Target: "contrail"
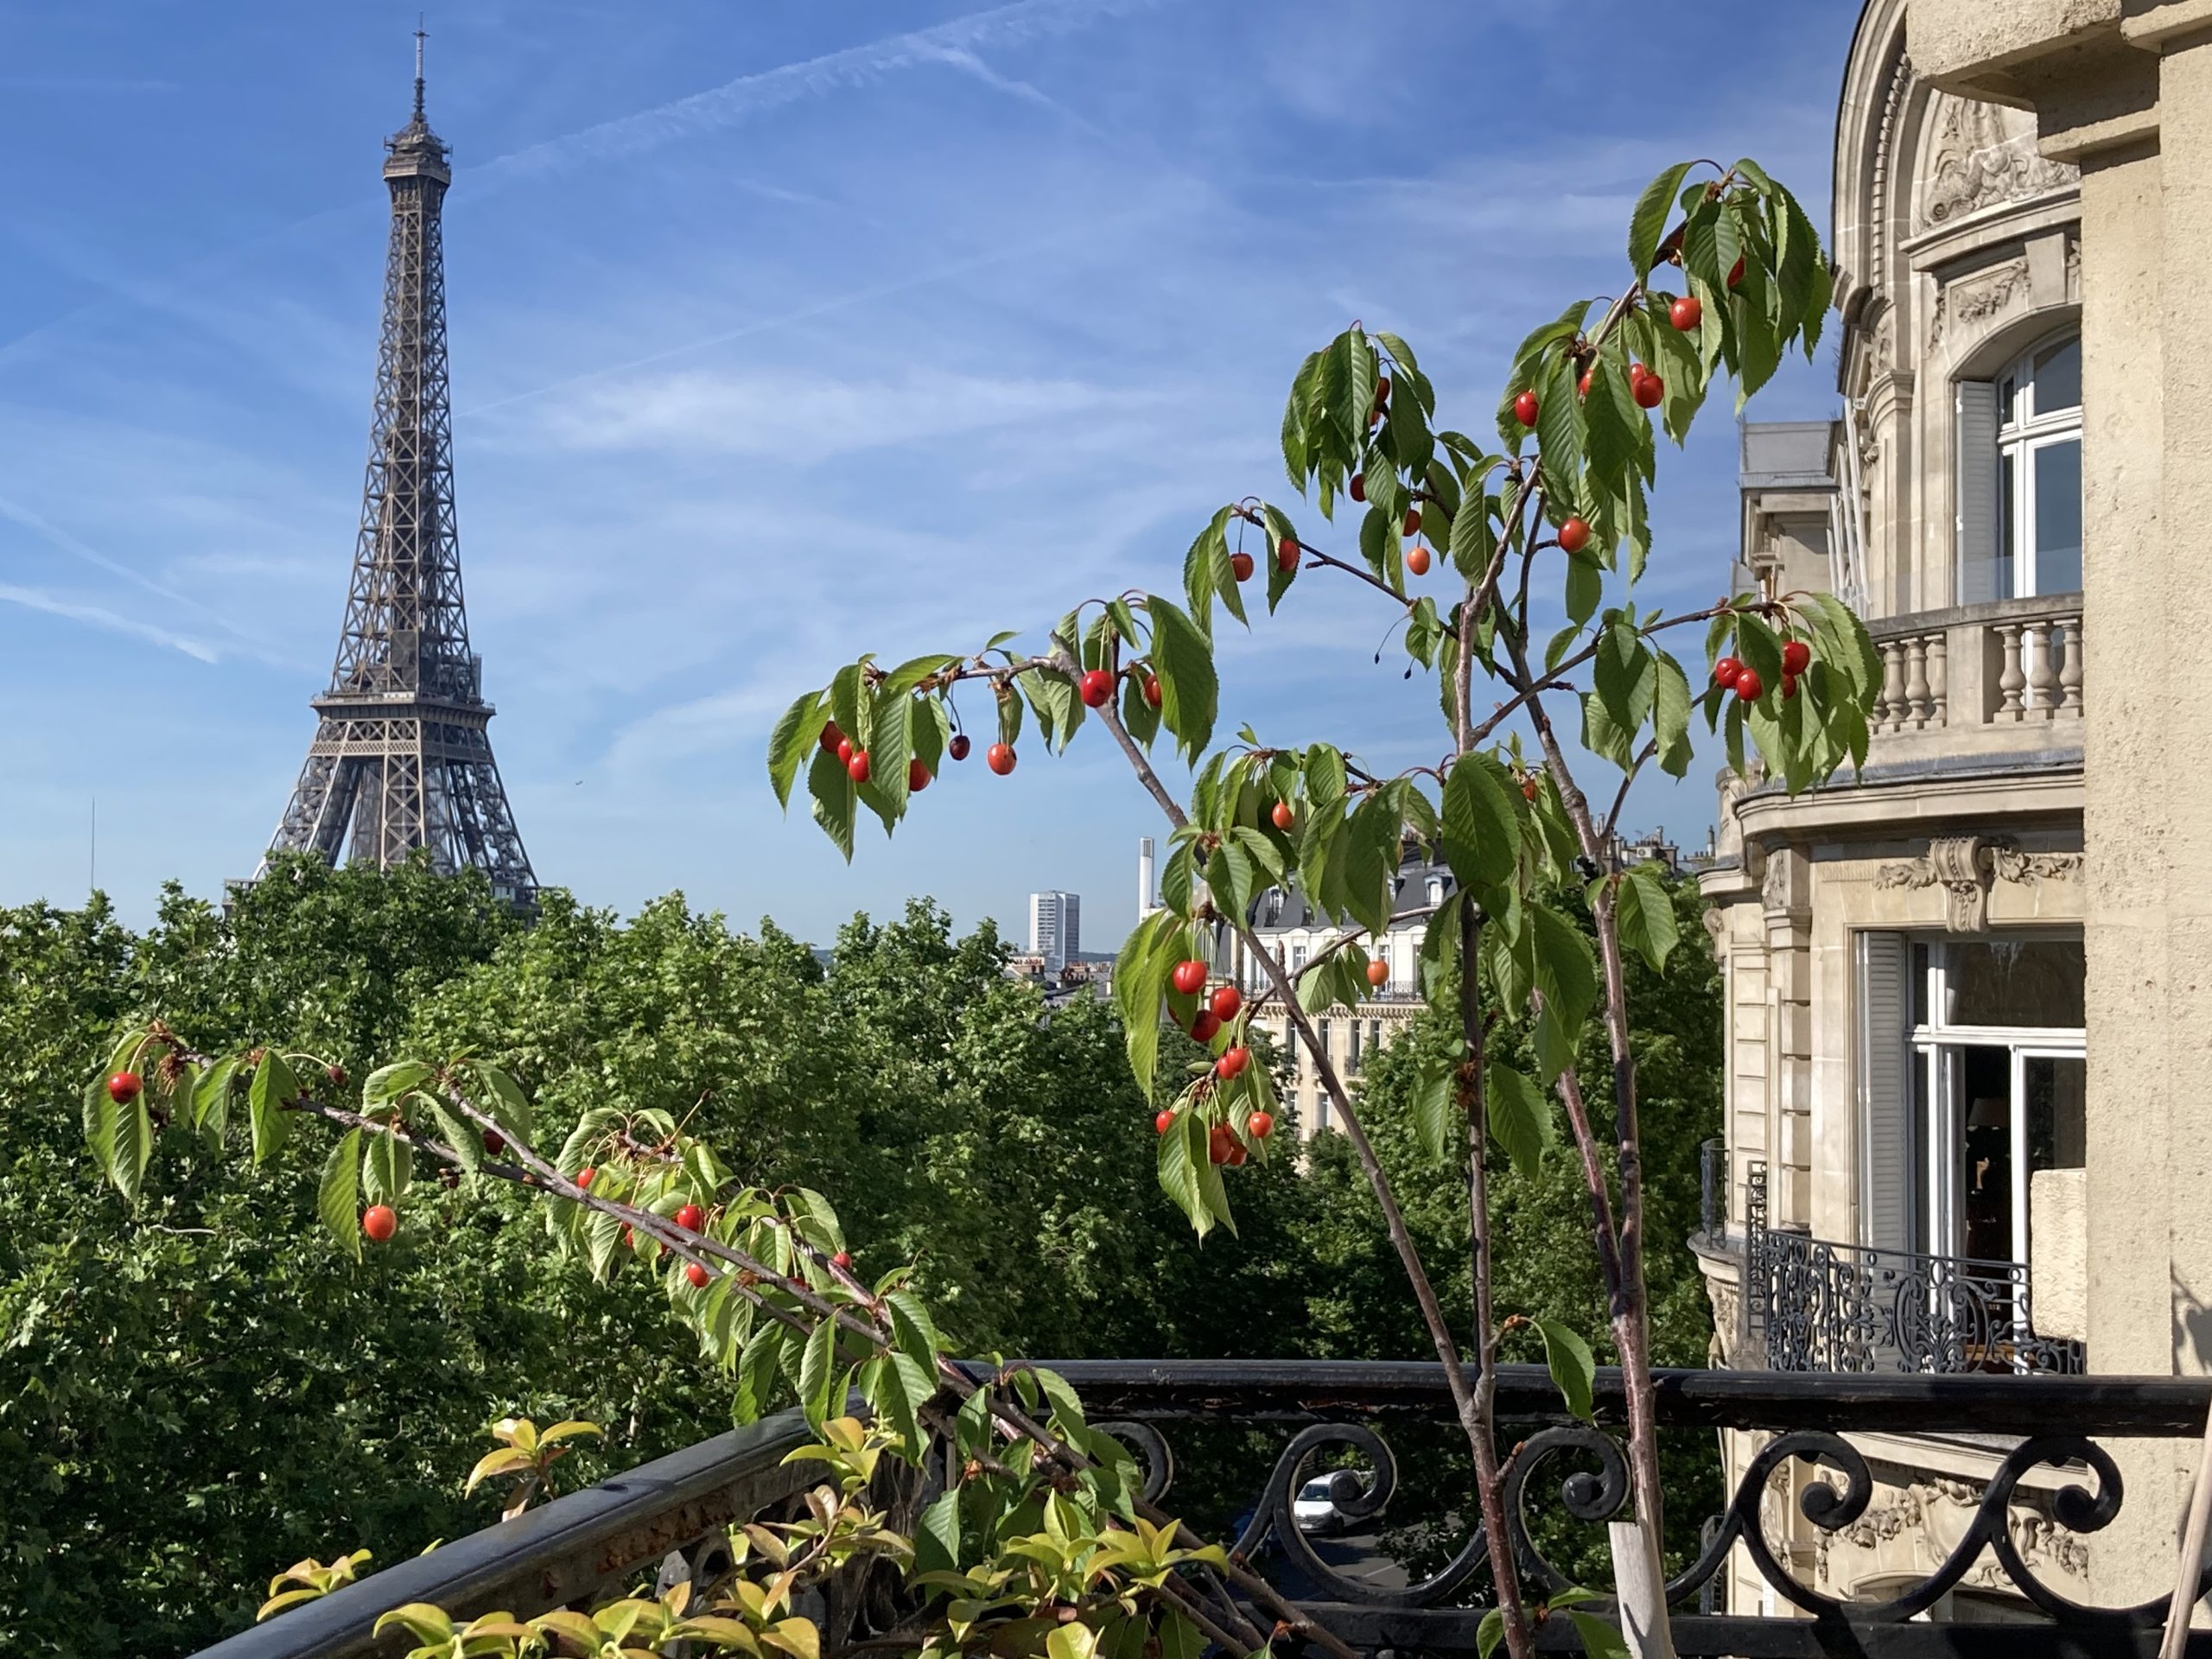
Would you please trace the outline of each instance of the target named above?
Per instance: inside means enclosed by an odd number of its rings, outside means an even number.
[[[219,661],[217,649],[188,636],[174,633],[147,622],[123,615],[102,607],[62,600],[41,590],[0,583],[0,602],[15,603],[48,614],[105,627],[178,651],[211,665]]]
[[[1100,20],[1146,8],[1154,0],[1018,0],[936,25],[735,79],[701,92],[524,148],[472,169],[474,184],[498,183],[636,154],[696,133],[734,125],[766,112],[843,90],[871,85],[899,70],[952,61],[979,50],[1074,33]]]

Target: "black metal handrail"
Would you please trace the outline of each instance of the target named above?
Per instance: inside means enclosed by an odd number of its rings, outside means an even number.
[[[2043,1336],[2034,1329],[2031,1273],[2026,1263],[1904,1251],[1841,1243],[1768,1226],[1765,1163],[1747,1164],[1743,1275],[1746,1331],[1760,1346],[1768,1370],[1788,1372],[2016,1372],[2069,1375],[2086,1370],[2086,1352],[2080,1342]]]
[[[1701,1546],[1694,1563],[1669,1584],[1681,1655],[1874,1656],[2151,1654],[2164,1604],[2118,1611],[2073,1606],[2006,1554],[2008,1528],[2023,1505],[2074,1533],[2103,1528],[2122,1503],[2121,1476],[2107,1453],[2090,1438],[2194,1437],[2212,1405],[2212,1379],[1873,1374],[1845,1377],[1770,1372],[1666,1370],[1657,1375],[1657,1420],[1667,1428],[1760,1430],[1767,1438],[1719,1517],[1675,1516]],[[1394,1589],[1338,1573],[1300,1531],[1289,1506],[1319,1458],[1351,1452],[1370,1466],[1357,1510],[1379,1518],[1397,1488],[1396,1463],[1383,1431],[1408,1421],[1448,1425],[1453,1417],[1441,1367],[1431,1362],[1187,1362],[1096,1360],[1058,1363],[1097,1421],[1131,1443],[1160,1485],[1171,1477],[1174,1425],[1274,1425],[1288,1433],[1236,1547],[1291,1580],[1322,1623],[1362,1649],[1472,1650],[1487,1542],[1478,1535],[1435,1576]],[[206,1650],[203,1659],[338,1659],[376,1652],[367,1635],[379,1612],[420,1599],[467,1615],[499,1605],[525,1616],[660,1577],[667,1583],[691,1575],[726,1527],[788,1500],[813,1477],[782,1459],[807,1433],[791,1414],[708,1441],[383,1572]],[[1775,1473],[1794,1461],[1811,1472],[1798,1507],[1813,1526],[1833,1532],[1854,1523],[1875,1494],[1875,1476],[1847,1432],[2024,1435],[2003,1458],[1964,1536],[1944,1562],[1891,1602],[1847,1605],[1821,1595],[1776,1558],[1760,1516]],[[1626,1460],[1609,1429],[1625,1414],[1620,1373],[1599,1371],[1594,1426],[1571,1419],[1542,1368],[1513,1364],[1498,1369],[1498,1412],[1518,1438],[1509,1494],[1516,1550],[1537,1594],[1566,1583],[1530,1539],[1527,1512],[1550,1503],[1592,1528],[1619,1510],[1627,1496]],[[1997,1551],[2019,1598],[2051,1618],[2045,1624],[1961,1625],[1916,1622],[2002,1538]],[[1808,1619],[1772,1619],[1693,1612],[1736,1551]],[[2075,1483],[2053,1496],[2021,1489],[2024,1475],[2055,1465]],[[1573,1650],[1565,1620],[1543,1633],[1548,1650]],[[2194,1659],[2212,1659],[2212,1632],[2191,1638]]]

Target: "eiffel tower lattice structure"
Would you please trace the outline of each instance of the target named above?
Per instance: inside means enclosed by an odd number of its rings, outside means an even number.
[[[368,465],[347,605],[329,689],[312,702],[320,721],[303,768],[269,849],[390,867],[425,849],[435,870],[485,869],[503,901],[525,911],[534,907],[537,887],[489,743],[487,723],[495,710],[481,696],[481,659],[469,648],[454,513],[441,214],[451,176],[448,151],[424,118],[421,33],[417,34],[412,120],[385,143],[391,215]]]

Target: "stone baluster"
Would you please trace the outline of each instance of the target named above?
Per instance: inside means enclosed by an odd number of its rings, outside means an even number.
[[[2003,664],[1999,681],[1999,701],[1992,718],[1998,722],[2017,722],[2023,718],[2022,694],[2026,683],[2021,660],[2021,627],[2018,624],[2000,623],[1994,625],[2002,644]]]
[[[2058,717],[2079,719],[2082,714],[2082,666],[2080,636],[2081,618],[2075,616],[2060,619],[2056,626],[2061,648],[2061,660],[2057,679],[2061,697]]]
[[[1876,730],[1886,732],[1900,728],[1905,705],[1904,655],[1901,643],[1894,639],[1885,639],[1879,646],[1884,668],[1883,680],[1874,709]]]
[[[1940,728],[1947,725],[1948,708],[1948,639],[1945,634],[1940,632],[1929,637],[1926,642],[1926,674],[1929,690],[1929,712],[1927,725]]]
[[[2026,638],[2032,649],[2032,661],[2028,664],[2029,683],[2026,707],[2038,718],[2048,721],[2055,717],[2060,699],[2060,683],[2057,657],[2060,647],[2057,623],[2047,620],[2031,623],[2026,628]]]
[[[1905,675],[1906,721],[1913,729],[1920,729],[1927,725],[1930,706],[1929,688],[1926,674],[1926,640],[1920,637],[1914,637],[1904,642],[1906,663]]]

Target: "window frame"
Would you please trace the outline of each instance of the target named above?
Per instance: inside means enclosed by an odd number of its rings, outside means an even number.
[[[2080,348],[2079,329],[2039,339],[1993,378],[1998,416],[1994,456],[2000,555],[2006,530],[2012,532],[2012,599],[2046,596],[2047,593],[2077,591],[2077,588],[2044,589],[2037,567],[2036,461],[2038,452],[2068,442],[2076,447],[2076,479],[2082,474],[2078,458],[2083,437],[2082,408],[2078,397],[2072,404],[2045,413],[2036,405],[2037,359],[2070,342]],[[2013,394],[2014,413],[2007,418],[2007,390]]]

